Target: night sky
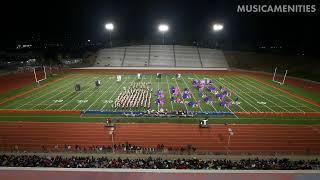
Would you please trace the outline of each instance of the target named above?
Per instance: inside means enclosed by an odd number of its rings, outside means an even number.
[[[64,41],[66,36],[73,41],[83,41],[90,39],[93,41],[105,41],[107,33],[104,28],[104,24],[109,21],[115,22],[115,30],[112,37],[116,40],[136,42],[147,41],[156,41],[161,37],[157,31],[157,24],[164,21],[170,25],[170,31],[167,38],[175,39],[177,43],[181,42],[191,42],[194,40],[204,40],[212,38],[213,34],[211,28],[212,23],[218,21],[224,23],[225,29],[221,36],[229,48],[238,49],[245,46],[255,46],[261,44],[280,44],[291,47],[304,49],[308,51],[317,52],[319,47],[320,19],[319,13],[320,9],[319,2],[315,1],[296,1],[300,4],[317,4],[317,13],[311,14],[297,13],[299,14],[271,14],[253,13],[245,14],[236,12],[237,5],[242,4],[257,4],[262,1],[223,0],[219,1],[209,0],[184,0],[179,1],[169,0],[163,0],[159,1],[153,0],[91,0],[85,1],[77,0],[53,0],[37,1],[28,0],[24,1],[14,1],[2,2],[2,7],[0,12],[1,22],[0,44],[2,48],[14,46],[18,43],[30,40],[32,36],[39,37],[43,40],[56,41]],[[288,1],[270,1],[279,4],[288,4]]]

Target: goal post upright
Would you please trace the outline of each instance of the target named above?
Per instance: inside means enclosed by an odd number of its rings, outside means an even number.
[[[275,77],[277,70],[277,66],[274,71],[273,80],[274,81],[275,81]]]
[[[35,78],[35,82],[38,83],[39,83],[37,79],[36,71],[34,67],[33,69]]]
[[[286,69],[285,74],[282,82],[282,86],[284,84],[287,74],[288,69],[287,71]]]
[[[39,84],[40,84],[40,82],[47,79],[46,69],[45,66],[40,66],[40,68],[43,68],[44,78],[40,79],[39,80],[37,76],[36,69],[38,67],[34,67],[33,70],[35,78],[35,82]]]
[[[274,72],[273,76],[272,81],[277,83],[281,85],[282,85],[286,82],[285,81],[287,74],[288,70],[285,70],[285,73],[282,80],[283,81],[279,80],[280,81],[276,80],[277,66],[274,71]]]
[[[47,67],[43,66],[45,78],[43,79],[47,79],[46,68]]]

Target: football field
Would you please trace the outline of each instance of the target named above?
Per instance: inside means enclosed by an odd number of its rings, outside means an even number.
[[[213,112],[268,112],[273,113],[277,112],[292,113],[297,112],[301,113],[308,112],[320,112],[320,108],[316,105],[309,102],[297,96],[285,92],[264,83],[246,75],[222,75],[184,74],[178,79],[175,74],[162,74],[161,79],[157,79],[156,74],[143,74],[141,80],[138,79],[136,74],[128,75],[122,75],[122,79],[118,82],[115,75],[95,74],[70,74],[62,79],[49,84],[49,85],[38,88],[30,92],[12,99],[4,103],[0,104],[0,109],[25,110],[70,110],[93,111],[114,111],[118,112],[129,111],[146,111],[144,107],[123,109],[114,107],[114,103],[119,94],[129,87],[132,83],[144,82],[152,89],[151,100],[151,110],[167,109],[168,111],[183,110],[194,112],[208,113]],[[204,97],[199,95],[199,90],[192,85],[193,80],[211,80],[213,86],[217,88],[221,87],[227,89],[230,93],[225,99],[230,102],[230,106],[221,106],[220,101],[216,98],[214,93],[210,92],[206,89],[206,94],[208,95],[210,103],[204,101]],[[191,97],[180,103],[170,100],[171,95],[170,91],[172,87],[178,87],[181,91],[187,88],[191,93]],[[154,93],[158,90],[162,91],[164,95],[164,102],[163,106],[157,105],[155,102],[157,98]],[[74,88],[75,84],[80,84],[81,90],[76,92]],[[189,101],[201,103],[197,106],[189,106]],[[95,80],[101,80],[101,86],[96,87]]]

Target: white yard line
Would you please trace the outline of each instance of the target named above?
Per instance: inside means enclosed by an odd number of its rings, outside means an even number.
[[[166,74],[166,78],[168,89],[169,94],[171,97],[171,94],[169,84],[167,77],[167,76]],[[171,104],[172,110],[173,111],[174,110],[172,101],[170,101],[170,98],[169,100]]]
[[[242,100],[255,109],[259,112],[261,112],[260,110],[247,101],[244,97],[244,96],[241,95],[241,96],[233,89],[232,89],[229,87],[232,86],[234,88],[241,90],[239,91],[245,94],[246,96],[247,94],[237,87],[234,86],[230,83],[226,81],[226,84],[227,82],[230,86],[226,86],[226,85],[219,80],[218,80],[215,78],[212,79],[219,83],[231,90],[231,91],[239,97],[242,99],[240,100]],[[239,104],[239,107],[242,109],[246,112],[248,112],[248,111]]]
[[[157,82],[158,86],[158,90],[160,90],[159,83],[160,79],[158,78],[157,77],[158,84]],[[158,105],[157,103],[158,109],[159,112],[160,107],[159,103]]]
[[[111,86],[110,84],[107,89],[92,103],[86,108],[85,107],[86,110],[84,111],[88,111],[101,97],[108,91],[110,87],[114,87],[113,86],[117,81],[114,80],[114,81]]]
[[[249,89],[246,87],[236,82],[234,83],[237,84],[245,88],[245,89],[250,91],[253,92],[252,89],[251,91],[249,87]],[[275,111],[271,108],[264,104],[263,106],[264,106],[273,112],[277,112]],[[257,102],[259,102],[257,99],[252,96],[248,95],[248,97],[250,97],[256,101]],[[245,92],[241,90],[243,93],[247,93]],[[261,97],[264,99],[266,98]],[[230,84],[232,84],[231,81]],[[232,81],[234,82],[233,79]],[[239,89],[240,91],[240,88]]]
[[[270,88],[263,85],[264,86],[260,86],[262,87],[266,90],[267,90],[271,91],[275,93],[279,96],[283,97],[292,101],[295,102],[295,103],[300,105],[300,104],[296,102],[292,99],[280,94],[279,92],[275,91],[275,89],[270,87]],[[298,106],[294,106],[288,102],[285,101],[280,98],[279,99],[279,100],[292,107],[293,107],[298,110],[302,112],[306,112],[302,110],[298,108],[296,107]],[[303,103],[303,106],[308,108],[309,107],[305,106]],[[261,91],[261,92],[266,93],[266,92]],[[242,78],[237,78],[240,79],[244,79]],[[309,108],[309,109],[314,110],[310,108]]]
[[[181,90],[176,80],[176,78],[174,78],[177,86],[178,86],[179,89],[179,93],[181,97]],[[187,105],[183,102],[183,104],[184,104],[187,111],[189,112]]]
[[[185,85],[187,86],[190,91],[192,95],[192,97],[197,103],[197,99],[196,99],[194,94],[189,86],[184,79],[182,75],[181,77]],[[200,103],[199,107],[202,113],[203,112],[204,112],[202,108],[201,107],[201,103]]]
[[[67,78],[66,78],[59,80],[48,86],[44,87],[41,88],[29,93],[26,95],[25,95],[13,100],[12,103],[10,103],[4,106],[3,107],[7,109],[15,109],[15,105],[19,105],[24,102],[34,99],[34,97],[38,97],[40,93],[41,95],[43,91],[48,91],[48,87],[50,86],[52,88],[56,86],[56,84],[61,83],[65,82],[63,81],[68,81],[68,77],[69,78],[73,76],[68,75],[70,76],[66,76]],[[57,89],[61,88],[59,87],[55,88]],[[49,93],[53,92],[51,91],[47,92]],[[8,108],[11,107],[12,105],[12,108]]]
[[[212,108],[213,108],[215,112],[219,112],[218,111],[212,104],[211,102],[210,104]],[[200,78],[195,74],[191,74],[198,79]]]
[[[88,97],[90,97],[95,93],[98,91],[94,90],[90,93],[90,95],[85,97],[88,99],[90,98]],[[110,80],[110,79],[100,87],[98,88],[100,89],[106,85]],[[77,103],[79,104],[73,108],[73,110],[77,108],[81,103]],[[106,80],[104,79],[108,76],[106,76],[101,80]]]
[[[61,109],[68,104],[69,104],[76,98],[80,95],[82,95],[82,92],[81,91],[76,93],[78,93],[78,94],[72,98],[67,101],[69,102],[67,102],[57,109],[60,110]],[[85,85],[89,84],[91,79],[91,77],[88,77],[90,78],[85,81]]]
[[[76,92],[74,90],[69,92],[68,93],[61,97],[58,98],[64,100],[65,98],[66,97],[73,93],[74,92]],[[58,103],[50,103],[52,104],[48,104],[50,105],[45,108],[46,109],[47,109],[52,106],[54,105],[58,105]],[[84,93],[89,92],[95,92],[93,91],[80,91]],[[65,102],[67,102],[67,100],[69,101],[70,99],[72,102],[73,98],[69,99],[67,99]],[[43,105],[45,104],[40,104]],[[52,99],[51,97],[50,99]]]
[[[239,118],[229,107],[226,107],[238,120]]]
[[[118,91],[122,86],[129,78],[129,75],[127,75],[127,77],[121,84],[117,90],[115,91],[114,92],[110,98],[108,99],[111,100],[116,93],[117,91],[118,93]],[[104,107],[105,107],[107,103],[106,102],[100,110],[101,111],[102,111]]]
[[[228,78],[235,82],[246,88],[250,90],[252,93],[253,91],[249,88],[248,88],[244,85],[242,83],[244,83],[245,83],[253,88],[255,88],[257,91],[264,92],[262,91],[258,88],[249,84],[244,81],[240,79],[236,78],[236,76],[235,76]],[[288,112],[290,112],[290,111],[278,105],[278,104],[267,98],[266,98],[263,96],[259,94],[257,94],[257,95],[270,102],[276,106]],[[233,78],[238,79],[239,81],[243,82],[241,83],[237,82],[235,81],[237,80],[233,80]],[[268,93],[267,95],[269,95]]]
[[[46,96],[50,94],[65,88],[66,87],[70,85],[76,81],[80,78],[82,77],[79,77],[75,79],[70,82],[63,85],[58,88],[51,91],[48,91],[48,93],[45,93],[41,95],[36,98],[32,99],[32,100],[25,103],[21,105],[14,109],[19,109],[24,106],[29,104],[33,104],[30,102],[33,102],[40,99],[41,98]],[[59,94],[62,92],[58,93]]]

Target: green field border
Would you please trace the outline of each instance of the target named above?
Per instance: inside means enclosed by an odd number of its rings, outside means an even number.
[[[0,114],[0,121],[13,122],[31,121],[32,122],[82,122],[86,123],[91,122],[105,122],[106,118],[110,117],[114,122],[119,123],[173,123],[194,124],[198,124],[203,117],[140,117],[122,117],[116,116],[94,115],[76,115],[68,114],[64,115],[50,114],[13,114],[9,113],[7,114]],[[208,119],[210,124],[222,124],[226,123],[231,124],[273,124],[296,125],[320,125],[320,117],[312,117],[304,116],[306,117],[292,116],[275,116],[277,117],[269,116],[264,116],[254,117],[248,116],[236,118],[232,116],[221,116],[217,117],[209,117]]]

